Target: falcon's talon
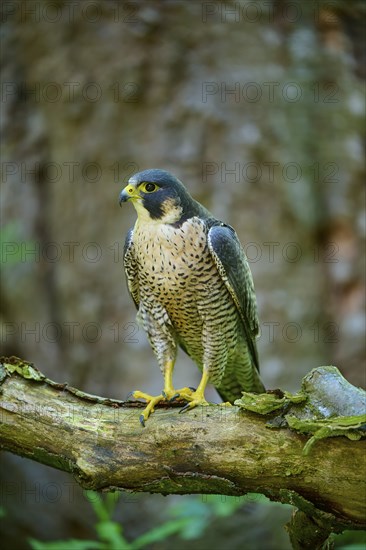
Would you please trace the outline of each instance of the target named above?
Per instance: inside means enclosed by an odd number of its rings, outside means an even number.
[[[169,399],[169,402],[173,402],[174,401],[178,398],[180,397],[180,393],[177,392],[177,394],[176,392],[174,396]]]
[[[141,424],[145,427],[145,422],[154,411],[156,406],[159,402],[164,401],[164,398],[162,394],[161,394],[157,396],[152,396],[148,394],[146,394],[142,392],[134,392],[135,394],[139,394],[139,396],[144,398],[147,402],[148,403],[144,410],[142,412],[139,418]]]
[[[179,410],[179,414],[186,412],[187,410],[191,408],[191,403],[187,403],[183,408]]]
[[[173,388],[165,389],[161,392],[164,397],[168,402],[172,402],[177,399],[180,398],[189,401],[191,396],[193,392],[192,392],[191,388],[186,387],[179,389],[177,389],[177,390]]]
[[[204,390],[207,383],[208,374],[204,371],[201,382],[198,389],[194,392],[187,396],[189,402],[178,412],[183,413],[200,405],[207,406],[209,405],[204,396]]]
[[[198,398],[196,399],[194,399],[186,404],[183,408],[179,410],[179,414],[184,413],[198,406],[208,406],[211,404],[208,402],[203,398],[202,399]]]
[[[192,389],[192,388],[187,387],[183,387],[183,388],[175,390],[173,391],[175,392],[173,396],[174,399],[178,398],[178,397],[187,401],[190,401],[192,396],[194,392]]]

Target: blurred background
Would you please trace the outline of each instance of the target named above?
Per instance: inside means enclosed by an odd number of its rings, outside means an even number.
[[[365,118],[365,3],[361,1],[259,1],[218,2],[83,0],[3,1],[2,6],[2,117],[1,239],[2,249],[1,306],[2,354],[19,356],[33,363],[49,377],[99,395],[122,399],[134,388],[159,393],[163,380],[147,341],[135,321],[135,309],[126,290],[122,264],[123,238],[136,217],[132,205],[118,206],[118,194],[133,173],[150,167],[172,171],[214,215],[235,227],[249,259],[255,282],[262,331],[258,343],[263,381],[268,388],[298,389],[303,376],[315,366],[335,364],[352,384],[365,386],[364,354]],[[290,548],[284,527],[292,508],[243,497],[238,503],[223,497],[170,497],[123,494],[114,513],[129,541],[161,523],[174,511],[175,517],[189,513],[206,518],[191,535],[190,548],[224,547],[229,549]],[[3,452],[1,459],[2,539],[5,548],[29,548],[28,537],[45,540],[94,537],[94,512],[70,476]],[[197,385],[200,372],[181,351],[176,367],[176,385]],[[185,548],[188,543],[177,536],[147,546],[154,549]],[[208,398],[219,401],[214,388]]]

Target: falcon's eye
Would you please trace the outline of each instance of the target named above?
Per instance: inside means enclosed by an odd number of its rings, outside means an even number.
[[[154,183],[150,182],[144,182],[141,187],[144,192],[151,193],[157,190],[158,186]]]

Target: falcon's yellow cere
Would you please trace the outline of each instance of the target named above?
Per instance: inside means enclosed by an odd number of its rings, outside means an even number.
[[[247,259],[233,228],[217,220],[200,204],[192,198],[182,183],[174,176],[164,170],[152,169],[134,174],[120,194],[120,204],[131,200],[137,212],[137,219],[134,227],[129,231],[125,241],[124,262],[128,288],[138,310],[138,319],[146,332],[164,377],[164,387],[160,395],[154,397],[139,391],[131,393],[136,398],[144,398],[148,404],[139,419],[143,425],[157,403],[179,397],[186,400],[187,404],[182,410],[188,410],[200,404],[207,404],[204,394],[207,383],[211,382],[224,400],[231,402],[241,397],[242,391],[261,392],[265,390],[260,379],[256,340],[259,330],[254,286]],[[173,372],[178,345],[190,356],[203,373],[197,390],[188,387],[174,389]]]

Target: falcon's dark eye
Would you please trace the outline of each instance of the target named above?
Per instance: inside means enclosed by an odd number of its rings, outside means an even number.
[[[151,193],[157,190],[158,186],[154,183],[150,182],[144,182],[142,185],[142,189],[144,192]]]

